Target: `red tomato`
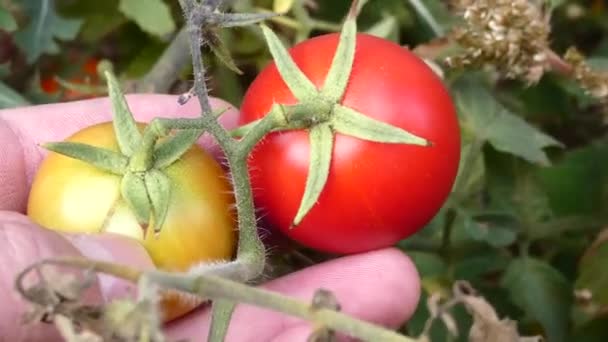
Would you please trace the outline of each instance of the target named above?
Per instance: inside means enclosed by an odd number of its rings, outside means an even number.
[[[63,91],[61,98],[61,100],[72,100],[87,99],[96,97],[98,95],[87,93],[83,93],[77,90],[71,89],[64,89],[52,75],[41,78],[40,83],[41,89],[48,94],[55,94],[60,91]],[[97,67],[99,60],[90,56],[84,62],[76,76],[70,77],[67,81],[74,84],[81,85],[100,85],[101,83],[99,76],[97,72]]]
[[[302,199],[309,165],[309,146],[308,133],[304,130],[274,133],[267,136],[256,146],[249,160],[250,170],[256,203],[266,216],[269,223],[303,245],[327,252],[340,253],[357,253],[389,246],[419,230],[433,218],[449,195],[456,176],[460,157],[460,132],[453,102],[441,80],[422,60],[406,49],[392,42],[365,34],[358,34],[354,65],[342,104],[374,118],[394,125],[431,141],[434,146],[428,147],[400,144],[374,143],[343,135],[336,134],[328,181],[317,202],[299,226],[289,229]],[[244,124],[264,116],[274,103],[293,104],[297,102],[272,63],[261,72],[247,90],[242,104],[240,123]],[[332,62],[339,38],[339,34],[329,34],[307,40],[290,49],[291,56],[302,71],[319,89],[322,85]]]

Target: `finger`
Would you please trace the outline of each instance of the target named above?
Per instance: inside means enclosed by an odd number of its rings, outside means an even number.
[[[13,284],[15,278],[19,272],[34,262],[44,258],[56,256],[79,256],[79,251],[67,241],[58,235],[46,230],[38,229],[24,220],[14,217],[10,217],[0,221],[0,272],[0,298],[3,308],[0,312],[0,331],[2,331],[2,337],[8,341],[40,341],[44,340],[55,341],[59,340],[58,334],[52,326],[39,323],[25,326],[21,322],[23,315],[28,311],[29,306],[15,290]],[[90,301],[97,301],[100,297],[99,287],[93,287],[87,294]]]
[[[63,140],[77,131],[89,125],[111,120],[111,103],[107,97],[89,100],[27,107],[0,111],[0,210],[24,211],[29,188],[36,170],[47,151],[39,147],[41,143]],[[195,98],[182,106],[177,103],[177,97],[168,95],[128,95],[127,100],[130,108],[137,121],[147,122],[156,117],[179,117],[190,118],[200,115],[200,107]],[[230,108],[219,120],[226,128],[236,127],[238,111],[228,103],[219,99],[211,98],[211,106],[216,109]],[[207,133],[199,142],[218,158],[220,151],[212,138]]]
[[[0,212],[0,302],[4,306],[0,312],[0,330],[2,334],[0,340],[13,341],[60,341],[59,337],[55,329],[51,325],[40,323],[33,323],[29,325],[20,324],[23,316],[30,306],[15,290],[14,285],[15,276],[25,268],[33,263],[42,259],[64,256],[88,256],[107,261],[125,264],[144,269],[153,267],[151,261],[141,246],[133,240],[116,236],[93,235],[66,237],[55,232],[40,227],[32,223],[24,216],[14,212]],[[116,280],[109,277],[98,275],[97,280],[91,288],[87,291],[84,299],[85,303],[98,304],[113,298],[133,297],[136,292],[136,286],[128,282]],[[75,270],[61,269],[62,272],[81,273]]]
[[[143,246],[134,240],[124,236],[116,234],[105,233],[103,234],[65,234],[64,237],[84,256],[95,260],[128,265],[137,269],[142,270],[153,269],[154,265],[149,255]],[[102,299],[107,302],[115,298],[134,298],[137,293],[137,288],[132,282],[125,281],[113,276],[102,274],[97,275]]]
[[[323,288],[332,291],[342,306],[342,311],[359,318],[385,326],[395,328],[401,325],[413,314],[420,296],[419,276],[411,260],[401,252],[395,249],[387,249],[363,254],[349,256],[323,263],[272,281],[264,285],[264,288],[309,302],[318,288]],[[308,324],[299,319],[268,310],[242,304],[237,307],[229,331],[227,341],[305,341],[311,331]],[[207,308],[196,313],[171,323],[166,330],[172,339],[189,339],[193,341],[204,341],[209,327],[209,320]]]

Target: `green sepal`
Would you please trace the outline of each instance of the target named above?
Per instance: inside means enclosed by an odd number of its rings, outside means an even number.
[[[219,15],[220,21],[219,26],[225,28],[241,26],[245,26],[255,24],[260,22],[281,15],[277,13],[230,13],[228,14],[223,14]]]
[[[152,210],[151,200],[148,196],[146,184],[143,177],[139,174],[128,172],[123,176],[121,183],[121,193],[122,197],[136,216],[138,222],[145,230],[148,226]]]
[[[142,140],[142,136],[132,115],[125,98],[122,94],[117,80],[111,72],[107,71],[106,70],[105,75],[107,79],[109,96],[112,102],[113,120],[112,120],[119,148],[123,155],[127,156],[131,156],[140,145]]]
[[[154,154],[155,161],[153,167],[162,169],[170,165],[176,161],[195,144],[202,134],[202,130],[192,129],[179,130],[174,136],[173,136],[157,144]]]
[[[354,9],[355,13],[353,14],[357,15],[365,5],[366,5],[369,0],[354,0],[351,5],[351,10],[349,13],[349,14],[353,12]]]
[[[154,232],[156,233],[160,232],[162,225],[163,225],[167,215],[170,203],[171,191],[171,181],[167,175],[158,170],[153,169],[145,172],[144,181],[150,203],[151,202],[154,218]]]
[[[262,120],[263,119],[258,119],[249,123],[242,125],[231,130],[230,131],[230,135],[235,138],[243,137],[244,136]]]
[[[243,73],[238,67],[235,62],[231,55],[229,50],[222,40],[214,30],[204,31],[205,38],[209,47],[217,58],[229,69],[237,74],[242,75]]]
[[[333,129],[337,132],[346,135],[369,141],[387,143],[398,143],[425,146],[430,146],[431,142],[423,138],[408,132],[400,128],[381,121],[376,120],[347,107],[340,105],[335,105],[333,115],[330,121]]]
[[[273,58],[278,71],[281,77],[295,97],[300,101],[304,101],[317,96],[319,92],[314,84],[306,77],[293,60],[285,48],[280,40],[273,31],[264,25],[261,25],[266,41]]]
[[[352,70],[355,52],[357,32],[356,12],[351,11],[342,28],[338,45],[336,49],[330,69],[326,77],[321,93],[333,102],[337,102],[341,100],[346,89]],[[356,7],[356,2],[353,2],[353,7]]]
[[[334,135],[329,123],[323,123],[312,127],[309,132],[310,148],[310,157],[308,174],[306,182],[305,189],[300,206],[293,222],[293,226],[299,225],[305,216],[317,201],[326,183],[328,177],[333,149],[333,143]]]
[[[83,161],[103,170],[111,173],[120,175],[124,173],[128,164],[128,158],[114,151],[81,143],[71,142],[55,142],[41,145],[46,149],[69,157]]]

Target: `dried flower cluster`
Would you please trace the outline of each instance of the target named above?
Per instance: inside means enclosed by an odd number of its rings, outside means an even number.
[[[422,334],[418,337],[417,341],[424,342],[431,342],[429,335],[434,320],[440,319],[447,329],[451,336],[456,338],[460,334],[451,309],[458,304],[462,304],[468,312],[472,315],[473,321],[468,337],[468,341],[473,342],[484,342],[488,341],[497,342],[539,342],[543,341],[542,336],[520,336],[518,331],[516,322],[506,318],[501,319],[498,315],[493,307],[466,281],[456,281],[452,287],[452,292],[447,300],[443,300],[442,295],[436,292],[429,297],[427,301],[427,307],[431,315],[426,322]]]
[[[446,58],[446,63],[452,67],[463,67],[467,66],[484,67],[493,67],[506,78],[523,79],[530,83],[536,83],[548,68],[547,58],[548,40],[550,32],[549,15],[542,5],[529,0],[454,0],[453,4],[457,11],[461,12],[464,19],[464,25],[456,27],[450,34],[451,38],[459,44],[463,51],[460,54]]]
[[[564,56],[564,61],[570,65],[572,69],[571,73],[573,77],[589,95],[599,100],[603,105],[608,106],[608,71],[603,71],[593,70],[588,64],[584,56],[575,48],[571,47],[566,52]]]

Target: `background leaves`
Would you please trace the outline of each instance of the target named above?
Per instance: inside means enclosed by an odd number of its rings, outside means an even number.
[[[15,39],[18,45],[23,49],[26,54],[28,63],[32,63],[44,53],[54,54],[59,53],[60,48],[56,40],[71,40],[75,38],[83,21],[76,19],[66,19],[57,14],[55,10],[54,1],[50,0],[24,0],[22,3],[24,9],[29,18],[29,24],[22,30],[18,31],[15,35]]]
[[[136,22],[142,30],[157,36],[162,37],[173,32],[176,28],[175,23],[171,15],[170,8],[161,0],[148,0],[144,1],[136,0],[121,0],[119,6],[120,11],[128,18]]]

